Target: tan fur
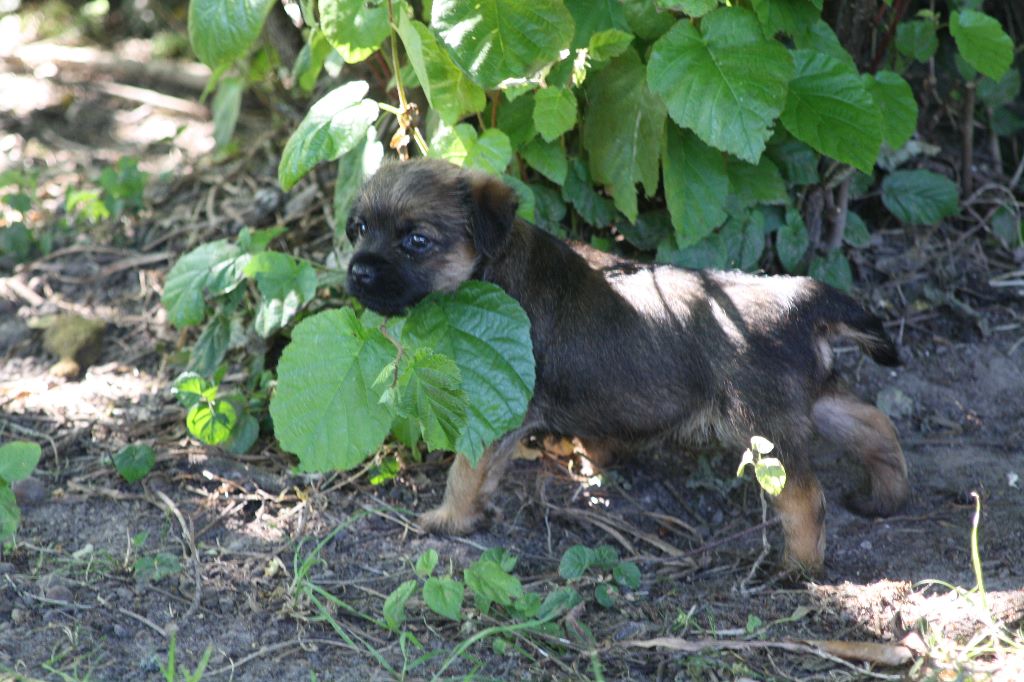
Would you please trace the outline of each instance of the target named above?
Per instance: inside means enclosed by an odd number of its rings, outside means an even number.
[[[449,252],[444,254],[439,263],[439,267],[433,271],[433,287],[435,291],[454,292],[462,283],[470,278],[477,264],[477,255],[471,244],[462,242]]]
[[[825,511],[824,495],[818,480],[812,475],[788,480],[781,493],[772,499],[773,506],[781,520],[785,539],[785,549],[783,560],[787,568],[816,573],[822,569],[825,543],[824,523]]]

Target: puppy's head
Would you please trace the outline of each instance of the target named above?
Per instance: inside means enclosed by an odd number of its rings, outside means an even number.
[[[513,190],[496,178],[479,172],[463,170],[447,162],[431,159],[419,159],[411,161],[386,163],[366,182],[347,222],[346,234],[355,247],[348,274],[348,290],[368,308],[385,315],[399,314],[433,291],[452,291],[472,276],[479,266],[497,257],[503,252],[515,218],[517,200]]]

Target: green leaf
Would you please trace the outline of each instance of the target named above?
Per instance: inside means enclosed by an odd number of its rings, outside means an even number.
[[[541,605],[537,617],[542,620],[550,620],[560,615],[582,602],[582,598],[574,587],[564,586],[554,590],[547,595]]]
[[[724,243],[727,255],[727,265],[731,268],[736,268],[749,271],[757,265],[765,246],[764,215],[761,211],[744,212],[732,217],[724,224],[719,232],[718,236]]]
[[[233,406],[226,400],[215,400],[211,402],[200,402],[191,407],[186,417],[186,425],[190,433],[201,442],[207,445],[218,445],[225,442],[229,439],[237,421],[237,413]]]
[[[312,91],[327,59],[333,49],[320,29],[313,26],[305,44],[299,54],[293,67],[292,73],[302,90],[308,93]]]
[[[449,577],[430,577],[423,586],[423,600],[429,608],[440,616],[456,621],[461,621],[461,608],[463,603],[465,587],[462,583]]]
[[[534,224],[553,234],[564,236],[564,231],[561,224],[567,213],[567,206],[560,193],[548,185],[534,184],[528,185],[535,199],[535,217]]]
[[[498,563],[490,560],[481,559],[470,565],[464,572],[465,583],[474,594],[482,611],[486,612],[491,603],[497,603],[503,606],[509,606],[513,599],[523,596],[523,590],[519,579],[505,571]]]
[[[172,394],[183,407],[190,408],[202,400],[207,399],[211,400],[215,397],[217,390],[216,386],[194,372],[185,372],[176,379],[172,387]]]
[[[264,251],[253,255],[244,269],[246,276],[255,278],[261,296],[254,324],[255,331],[265,338],[289,323],[301,306],[313,299],[317,286],[316,272],[310,263],[280,252]]]
[[[142,556],[135,560],[132,567],[137,581],[141,583],[156,583],[168,577],[174,576],[181,572],[182,568],[179,558],[172,554],[165,552],[160,552],[154,555]]]
[[[617,564],[613,570],[613,576],[616,582],[622,586],[634,590],[639,589],[641,578],[641,574],[639,568],[634,562],[628,561],[624,561]]]
[[[416,575],[422,578],[426,578],[432,574],[438,563],[439,559],[437,551],[433,549],[428,549],[419,556],[415,565],[415,571]]]
[[[358,196],[364,181],[376,172],[383,160],[384,154],[383,146],[377,141],[375,128],[371,125],[367,131],[365,140],[362,144],[358,144],[338,159],[338,172],[335,182],[333,204],[336,234],[343,234],[348,215]]]
[[[383,607],[383,614],[387,627],[392,631],[397,632],[406,619],[405,607],[414,592],[418,584],[416,580],[412,579],[402,583],[386,597]]]
[[[757,162],[771,133],[770,126],[783,109],[786,99],[787,85],[793,73],[792,57],[779,42],[764,38],[754,13],[738,8],[718,8],[704,17],[699,31],[690,22],[681,21],[654,44],[648,65],[648,78],[651,89],[663,99],[670,115],[680,126],[691,129],[706,143],[753,163]]]
[[[676,23],[676,18],[667,12],[658,11],[657,6],[649,0],[621,0],[622,10],[628,25],[628,30],[636,35],[644,41],[653,41],[660,37]]]
[[[949,30],[955,41],[960,54],[971,66],[984,75],[996,80],[1000,79],[1011,66],[1014,53],[1013,41],[1003,28],[998,20],[982,12],[964,8],[961,12],[953,11],[950,15]]]
[[[552,142],[575,127],[577,120],[577,99],[569,88],[549,87],[537,91],[534,98],[533,122],[536,130],[547,142]]]
[[[214,294],[227,293],[243,280],[242,274],[235,266],[237,257],[242,253],[238,247],[223,240],[217,240],[202,245],[181,257],[172,268],[166,277],[162,299],[170,323],[179,328],[197,325],[204,321],[207,309],[204,297],[208,290]]]
[[[155,463],[155,452],[150,445],[128,445],[121,449],[113,458],[115,467],[119,474],[129,483],[134,483],[146,476],[151,470]]]
[[[818,151],[867,172],[871,172],[882,142],[882,122],[880,112],[857,72],[846,64],[828,55],[807,50],[795,50],[794,54],[796,70],[792,80],[781,120],[789,132]]]
[[[315,103],[289,139],[282,154],[278,170],[279,183],[285,191],[290,190],[300,178],[320,162],[334,160],[365,140],[366,132],[378,115],[378,103],[364,98],[369,89],[366,81],[352,81],[333,90]]]
[[[606,544],[598,546],[594,549],[591,561],[591,567],[600,570],[609,570],[615,567],[619,562],[619,552],[615,547]]]
[[[389,29],[386,5],[382,3],[371,3],[364,0],[319,0],[320,20],[320,27],[329,43],[337,49],[346,63],[357,63],[363,61],[375,52],[389,35]]]
[[[586,546],[577,544],[565,551],[560,561],[559,568],[559,575],[566,580],[575,580],[581,578],[594,561],[594,551]]]
[[[902,22],[898,25],[895,40],[896,49],[902,54],[917,61],[924,63],[934,56],[938,48],[938,41],[935,22],[929,19],[917,20]]]
[[[787,203],[788,195],[785,184],[778,169],[768,156],[763,156],[757,164],[750,164],[732,159],[726,164],[731,194],[743,208],[756,203],[776,204]]]
[[[240,111],[245,85],[244,79],[240,77],[227,77],[220,80],[211,105],[213,116],[215,145],[219,148],[226,146],[234,133]]]
[[[756,435],[751,437],[750,441],[751,449],[760,455],[770,454],[774,450],[775,444],[764,437]]]
[[[910,86],[901,76],[891,71],[882,70],[874,74],[864,74],[862,78],[870,94],[880,110],[884,142],[892,149],[899,149],[909,140],[917,128],[918,106]]]
[[[617,222],[616,229],[634,246],[642,250],[653,250],[667,237],[673,233],[672,220],[667,210],[654,210],[641,213],[635,223]]]
[[[827,254],[824,258],[816,256],[811,262],[808,269],[808,275],[844,291],[848,291],[852,288],[853,282],[852,273],[849,262],[840,249],[835,249]]]
[[[994,108],[1014,103],[1020,95],[1021,89],[1021,79],[1020,72],[1015,69],[1009,69],[1001,79],[995,80],[985,77],[980,80],[977,86],[977,96],[988,106]]]
[[[787,182],[792,185],[805,185],[814,184],[819,181],[818,167],[819,155],[806,144],[780,131],[769,143],[766,152],[768,156],[779,169]]]
[[[229,349],[231,338],[231,317],[223,314],[216,314],[210,320],[193,346],[189,362],[189,369],[203,376],[211,376],[223,360]]]
[[[466,168],[473,168],[482,170],[493,175],[501,175],[508,166],[512,158],[512,147],[508,136],[496,127],[483,131],[467,149],[467,153],[462,165]]]
[[[461,377],[458,366],[450,358],[432,351],[428,348],[418,348],[402,365],[399,383],[402,398],[398,411],[399,416],[415,420],[422,438],[432,450],[454,450],[459,436],[467,423],[468,406],[465,392],[461,388]]]
[[[813,23],[805,33],[794,37],[794,42],[797,48],[804,49],[827,54],[844,63],[851,69],[857,69],[852,56],[840,42],[832,28],[824,21],[820,19]]]
[[[810,243],[805,224],[800,214],[797,210],[791,208],[786,210],[786,221],[779,229],[776,236],[776,252],[783,267],[789,273],[795,273],[797,267],[805,256]]]
[[[669,10],[678,11],[683,13],[690,17],[699,18],[716,8],[720,4],[720,0],[656,0],[656,4],[659,8]]]
[[[625,32],[631,30],[624,14],[621,2],[617,0],[565,0],[565,5],[573,17],[575,24],[575,32],[572,44],[572,48],[579,48],[586,47],[594,34],[604,31],[615,29]]]
[[[907,170],[890,173],[883,181],[881,187],[883,205],[896,217],[904,223],[933,225],[945,218],[956,214],[959,207],[959,194],[956,184],[945,176],[926,170]]]
[[[782,492],[786,482],[786,472],[782,464],[779,459],[772,457],[762,457],[754,463],[755,476],[763,489],[771,495],[776,496]]]
[[[572,18],[560,0],[485,0],[469,3],[458,0],[435,0],[432,5],[430,25],[444,43],[456,64],[484,89],[494,89],[506,78],[530,76],[546,63],[556,61],[561,50],[569,47],[575,29]]]
[[[614,606],[618,596],[618,589],[613,585],[609,583],[599,583],[595,588],[595,599],[599,605],[605,608],[611,608]]]
[[[857,213],[848,210],[847,217],[847,222],[843,237],[845,243],[856,248],[864,248],[870,244],[871,237],[865,222]]]
[[[240,455],[248,453],[259,437],[260,428],[258,420],[250,414],[246,413],[241,413],[235,426],[232,431],[231,436],[221,447],[231,453]]]
[[[577,213],[588,223],[595,226],[605,226],[612,222],[614,215],[611,201],[600,195],[594,190],[592,181],[584,163],[577,158],[572,158],[569,164],[569,169],[562,190],[562,197],[573,205]]]
[[[528,318],[518,303],[493,284],[469,280],[454,294],[433,293],[412,309],[402,331],[402,345],[432,349],[453,359],[461,372],[463,389],[468,400],[468,423],[460,435],[456,450],[475,464],[486,446],[508,431],[521,425],[534,386],[535,368]]]
[[[12,539],[17,529],[20,522],[21,514],[16,498],[10,485],[5,483],[0,483],[0,544],[5,543]]]
[[[821,11],[820,5],[817,6],[809,0],[752,0],[752,5],[762,25],[769,36],[781,33],[794,37],[805,35],[819,19]]]
[[[3,482],[10,483],[28,478],[38,464],[41,457],[41,447],[36,443],[25,441],[13,441],[0,446],[0,486]],[[0,532],[0,537],[4,537],[4,533]]]
[[[663,151],[663,176],[666,205],[672,217],[677,247],[683,248],[698,243],[724,222],[727,216],[724,207],[729,190],[729,179],[726,173],[725,160],[721,152],[706,145],[691,132],[670,123],[667,127]]]
[[[190,0],[188,8],[188,34],[193,51],[202,62],[215,69],[246,56],[261,32],[263,24],[275,0]]]
[[[327,471],[335,469],[349,469],[360,464],[381,445],[392,423],[391,411],[379,402],[381,389],[374,387],[374,381],[384,367],[395,358],[395,349],[377,329],[365,329],[349,307],[321,312],[302,321],[294,328],[291,342],[285,349],[278,365],[278,386],[269,404],[276,435],[283,449],[299,456],[299,471]]]
[[[592,34],[589,41],[588,52],[592,60],[596,62],[603,62],[614,58],[625,52],[633,42],[634,36],[628,32],[617,29],[609,29]]]
[[[539,139],[534,139],[522,148],[520,154],[529,166],[533,168],[557,185],[563,184],[568,170],[568,161],[564,150],[560,144],[545,142]]]
[[[718,234],[713,234],[704,240],[692,246],[680,249],[667,242],[660,244],[657,250],[656,258],[657,262],[670,264],[680,267],[692,269],[701,269],[708,268],[721,269],[727,266],[728,258],[723,241],[719,238]]]
[[[458,68],[427,26],[406,16],[406,12],[399,12],[397,28],[410,63],[431,106],[445,123],[453,125],[468,114],[479,112],[485,108],[486,100],[484,91],[474,83]]]
[[[589,155],[590,171],[597,182],[608,185],[616,207],[631,221],[635,221],[638,215],[636,183],[640,181],[649,197],[657,191],[659,175],[659,160],[666,119],[665,108],[647,87],[644,67],[635,51],[630,49],[588,79],[589,106],[587,124],[584,129],[583,144]]]
[[[509,100],[503,95],[498,111],[497,119],[498,127],[507,134],[513,147],[518,149],[535,137],[537,133],[533,121],[533,114],[535,107],[535,96],[532,92],[523,95],[513,100]]]
[[[506,184],[512,187],[516,194],[519,203],[517,209],[516,216],[531,223],[535,222],[535,208],[536,202],[533,189],[530,185],[522,181],[517,177],[507,174],[502,174],[501,179]]]
[[[496,562],[505,571],[511,573],[517,564],[518,558],[506,549],[501,547],[494,547],[484,551],[479,558],[482,560],[488,560]]]

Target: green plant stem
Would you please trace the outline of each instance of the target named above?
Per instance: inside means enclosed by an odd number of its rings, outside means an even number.
[[[975,511],[972,522],[971,539],[971,555],[972,565],[975,575],[977,588],[980,595],[983,608],[988,612],[987,598],[983,580],[983,576],[978,541],[978,532],[980,517],[981,506],[980,497],[976,491],[972,491],[971,494],[975,501]]]

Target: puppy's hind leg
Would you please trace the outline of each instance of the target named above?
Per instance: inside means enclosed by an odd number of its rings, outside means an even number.
[[[458,535],[469,534],[483,521],[488,498],[493,494],[509,461],[517,450],[521,440],[526,434],[518,430],[505,435],[488,448],[474,467],[465,456],[460,454],[456,456],[449,470],[445,492],[441,505],[419,516],[418,523],[427,530]]]
[[[783,563],[786,569],[816,574],[822,571],[825,545],[825,499],[820,483],[805,461],[790,458],[786,463],[787,481],[781,493],[770,500],[781,521],[785,542]]]
[[[850,495],[846,502],[855,512],[868,516],[887,516],[896,512],[905,502],[909,494],[907,467],[894,426],[884,413],[845,391],[837,391],[819,398],[813,406],[812,417],[817,431],[830,442],[857,455],[865,467],[870,478],[870,488],[867,495]]]

